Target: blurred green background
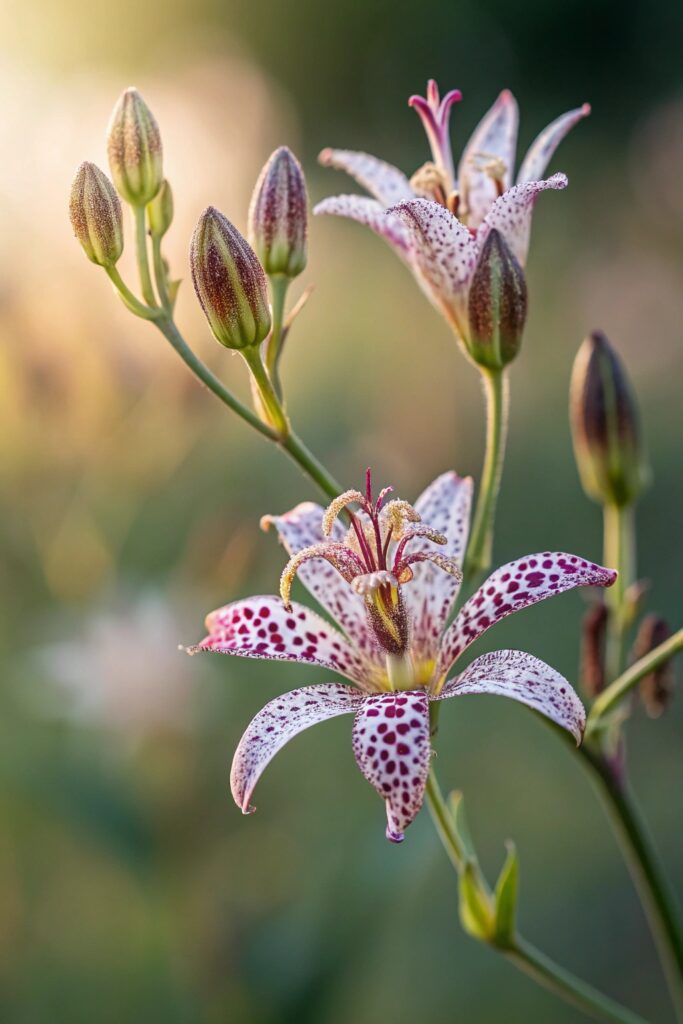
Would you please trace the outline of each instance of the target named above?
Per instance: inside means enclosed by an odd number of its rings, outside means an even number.
[[[304,160],[313,200],[350,187],[343,177],[315,166],[324,144],[370,150],[412,171],[427,157],[421,127],[405,100],[432,76],[465,94],[452,119],[456,151],[502,87],[512,87],[522,107],[521,145],[558,113],[589,99],[594,114],[566,140],[552,166],[570,174],[570,189],[539,200],[529,270],[531,313],[523,354],[514,367],[510,451],[500,506],[496,562],[550,546],[600,558],[600,514],[578,490],[566,416],[567,377],[580,338],[595,326],[606,330],[626,360],[640,396],[656,481],[639,506],[639,572],[652,581],[648,605],[680,625],[680,409],[683,242],[683,72],[679,58],[683,9],[676,1],[509,5],[500,0],[313,4],[304,0],[175,0],[95,6],[82,0],[0,6],[0,222],[0,947],[0,1018],[13,1024],[162,1021],[166,1024],[368,1024],[377,1020],[522,1024],[580,1019],[460,931],[454,881],[425,811],[398,849],[385,843],[382,806],[353,763],[345,718],[305,734],[281,754],[260,785],[259,814],[245,821],[229,799],[228,768],[234,746],[251,715],[276,692],[327,677],[311,669],[184,656],[176,646],[200,638],[204,612],[237,596],[275,591],[284,556],[272,537],[259,533],[258,518],[314,495],[308,482],[194,384],[160,337],[125,312],[73,239],[67,216],[69,181],[82,158],[105,165],[104,140],[109,112],[123,87],[137,84],[161,123],[178,216],[167,241],[173,268],[186,278],[189,236],[201,208],[214,203],[243,229],[253,179],[273,147],[287,142]],[[483,448],[479,384],[443,325],[386,246],[357,226],[325,218],[312,224],[307,282],[316,290],[292,337],[284,371],[290,410],[300,431],[346,484],[357,485],[366,464],[409,499],[446,467],[477,475]],[[514,703],[480,698],[444,708],[438,745],[441,780],[465,791],[472,827],[490,875],[501,865],[504,839],[515,837],[522,864],[521,924],[530,938],[575,971],[658,1021],[667,1019],[667,1000],[648,932],[618,851],[580,766],[538,721]],[[682,887],[680,757],[683,710],[680,700],[656,723],[637,710],[628,729],[630,765],[636,789],[679,895]],[[572,594],[501,623],[492,642],[529,650],[575,679],[582,595]],[[243,367],[212,342],[185,280],[178,317],[197,350],[244,395]]]

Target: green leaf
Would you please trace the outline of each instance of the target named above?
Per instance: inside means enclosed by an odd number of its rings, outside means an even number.
[[[509,948],[514,944],[516,925],[516,913],[518,894],[518,887],[519,871],[518,860],[514,843],[508,841],[506,845],[507,851],[507,856],[496,885],[494,896],[495,902],[495,935],[494,940],[496,945],[503,948]]]
[[[476,863],[468,860],[460,877],[459,889],[460,901],[460,918],[464,930],[473,937],[481,941],[491,942],[495,935],[495,918],[493,904],[487,888]]]
[[[477,857],[474,845],[465,816],[464,801],[464,797],[461,791],[453,791],[449,796],[447,803],[453,824],[461,845],[466,860],[472,862],[473,864],[477,862]]]

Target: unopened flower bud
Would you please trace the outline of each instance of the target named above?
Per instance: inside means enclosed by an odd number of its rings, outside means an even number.
[[[128,87],[121,96],[112,114],[108,132],[108,155],[113,181],[120,195],[133,206],[143,206],[150,202],[158,192],[163,180],[162,161],[162,145],[160,133],[156,120],[138,91]]]
[[[208,207],[201,216],[193,234],[190,256],[192,276],[195,289],[214,336],[220,343],[229,348],[240,349],[259,344],[269,332],[271,323],[265,274],[252,248],[236,228],[216,208]]]
[[[249,239],[267,274],[294,278],[305,269],[307,257],[307,192],[303,171],[297,159],[288,148],[283,146],[274,152],[262,170],[252,196],[249,212]]]
[[[580,678],[586,695],[593,699],[604,690],[605,684],[605,642],[609,613],[606,605],[602,600],[590,607],[584,616],[582,624],[581,659]]]
[[[675,685],[675,675],[672,661],[667,661],[660,665],[641,681],[639,688],[641,700],[649,716],[653,718],[659,717],[667,708],[673,696]],[[671,631],[666,620],[653,613],[643,619],[638,631],[632,652],[634,660],[638,660],[669,639]]]
[[[147,204],[147,214],[149,229],[152,236],[160,238],[167,232],[172,223],[174,210],[172,192],[168,182],[165,178],[156,196]]]
[[[70,218],[76,236],[89,259],[100,266],[107,267],[115,265],[121,255],[123,248],[122,215],[120,200],[109,178],[94,163],[84,162],[79,167],[72,185],[70,199]]]
[[[523,269],[498,229],[491,229],[483,246],[471,283],[468,302],[469,334],[466,343],[468,351],[475,362],[490,369],[501,369],[515,358],[520,348],[527,312],[527,288]]]
[[[570,391],[570,416],[575,456],[583,488],[588,496],[602,504],[626,505],[632,503],[647,483],[648,472],[643,456],[637,407],[623,365],[605,336],[600,332],[594,332],[585,339],[579,350],[573,367]]]

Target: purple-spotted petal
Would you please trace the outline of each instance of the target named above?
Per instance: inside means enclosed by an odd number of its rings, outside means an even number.
[[[482,222],[498,194],[496,183],[484,168],[489,160],[500,160],[503,164],[502,184],[507,190],[512,182],[513,176],[518,125],[518,108],[515,98],[508,90],[504,90],[474,131],[463,153],[458,170],[458,190],[467,215],[467,225],[476,228]]]
[[[590,114],[591,108],[589,104],[585,104],[580,107],[567,112],[556,119],[541,132],[531,145],[522,163],[517,179],[517,185],[540,179],[559,144],[571,129],[581,120]]]
[[[355,195],[340,195],[325,199],[316,205],[313,214],[326,214],[349,218],[368,227],[387,242],[403,259],[407,259],[409,250],[409,236],[405,226],[399,218],[386,211],[379,201]]]
[[[299,578],[316,600],[338,623],[352,642],[373,662],[380,658],[374,638],[369,629],[364,601],[328,562],[320,559],[302,564],[298,570]],[[261,525],[266,527],[272,524],[276,529],[281,542],[290,555],[325,541],[322,530],[323,508],[312,502],[303,502],[282,516],[264,516]],[[332,541],[342,543],[345,537],[345,529],[337,520],[333,526],[331,536]]]
[[[460,588],[460,582],[450,574],[445,573],[429,562],[413,566],[413,580],[402,589],[407,610],[411,620],[411,645],[418,653],[418,657],[428,660],[436,656],[440,636],[445,626]],[[462,478],[452,471],[439,476],[417,499],[415,508],[424,523],[446,536],[447,543],[437,550],[462,565],[468,535],[472,490],[472,478]],[[411,541],[410,551],[432,550],[433,546],[425,541]]]
[[[462,608],[444,636],[436,678],[443,678],[457,658],[480,636],[498,621],[515,612],[553,596],[578,587],[589,586],[607,587],[613,584],[618,574],[614,570],[602,567],[577,556],[560,552],[545,552],[527,556],[502,566],[494,571]]]
[[[413,192],[408,178],[399,169],[388,163],[363,152],[326,148],[320,154],[318,159],[322,166],[343,170],[351,176],[377,200],[386,207],[413,196]]]
[[[558,173],[545,180],[528,182],[514,186],[496,200],[483,222],[485,227],[498,229],[521,264],[525,264],[528,251],[533,208],[540,192],[548,189],[561,190],[567,186],[568,180],[564,174]]]
[[[245,657],[300,662],[323,666],[349,678],[365,689],[372,689],[372,673],[367,662],[342,635],[320,616],[301,605],[293,603],[289,612],[285,609],[281,600],[274,596],[259,596],[238,601],[210,613],[205,621],[209,635],[189,652],[209,651]]]
[[[466,300],[467,290],[478,259],[479,247],[471,232],[465,227],[446,209],[438,203],[425,199],[416,199],[396,205],[388,212],[397,216],[409,231],[411,242],[410,251],[411,261],[421,284],[431,300],[461,332],[466,321]]]
[[[422,805],[431,756],[428,700],[425,690],[392,692],[365,698],[358,711],[353,727],[353,751],[361,772],[385,801],[387,816],[386,837],[395,843],[403,840],[405,828],[412,822]]]
[[[291,739],[306,728],[331,718],[356,711],[364,696],[352,687],[341,684],[330,683],[296,689],[272,700],[259,711],[247,728],[241,739],[234,756],[231,771],[231,789],[234,800],[244,813],[251,813],[254,809],[250,804],[251,796],[258,780],[266,767],[278,751]]]
[[[578,744],[581,740],[585,725],[585,711],[579,698],[570,684],[562,675],[540,660],[526,653],[513,650],[502,650],[483,655],[477,659],[462,673],[447,683],[437,700],[469,694],[489,694],[507,697],[522,703],[537,711],[571,733]]]

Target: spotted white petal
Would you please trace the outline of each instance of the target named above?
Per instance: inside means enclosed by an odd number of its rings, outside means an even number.
[[[500,160],[503,166],[502,182],[505,189],[512,185],[519,115],[516,100],[508,90],[504,90],[476,128],[464,150],[458,169],[458,190],[467,215],[467,224],[475,229],[483,220],[498,194],[496,183],[485,169],[490,160]]]
[[[412,822],[422,805],[431,756],[428,699],[424,690],[386,693],[365,698],[359,708],[353,727],[353,750],[360,770],[385,802],[387,817],[386,837],[395,843],[403,840],[405,828]]]
[[[252,720],[241,739],[234,756],[230,779],[233,798],[244,814],[255,810],[250,804],[253,791],[258,780],[266,767],[280,749],[296,735],[311,726],[340,715],[356,712],[364,697],[355,688],[342,684],[330,683],[296,689],[274,699],[264,706]]]
[[[468,287],[478,259],[479,247],[471,232],[465,227],[446,209],[438,203],[425,199],[414,199],[391,208],[388,212],[396,215],[409,231],[411,262],[419,280],[429,298],[462,333],[466,320],[466,301]]]
[[[578,556],[560,552],[543,552],[510,562],[495,570],[462,608],[444,636],[437,671],[437,678],[443,678],[457,658],[479,637],[498,621],[513,613],[545,599],[578,587],[589,586],[609,587],[618,577],[614,570],[602,567]]]
[[[498,198],[491,208],[484,221],[484,227],[481,233],[483,238],[485,229],[492,228],[498,229],[521,264],[525,264],[529,246],[532,213],[536,200],[541,192],[548,189],[561,190],[567,186],[568,180],[564,174],[558,173],[547,179],[515,185]]]
[[[419,652],[418,656],[426,661],[435,658],[441,634],[445,626],[460,588],[460,583],[453,575],[443,572],[430,562],[412,565],[413,579],[402,591],[411,623],[411,645]],[[441,553],[462,565],[467,541],[472,497],[472,478],[462,478],[453,472],[446,472],[436,479],[417,499],[415,508],[424,523],[446,536],[446,544],[438,549]],[[428,551],[432,546],[426,541],[418,539],[411,542],[410,551]]]
[[[507,697],[524,704],[548,718],[572,734],[578,745],[581,741],[585,725],[585,711],[579,698],[570,684],[562,675],[540,660],[526,653],[514,650],[503,650],[485,654],[477,659],[461,674],[448,682],[436,700],[471,694],[489,694]]]
[[[351,642],[374,662],[380,658],[375,640],[369,628],[363,600],[329,563],[321,559],[303,563],[298,570],[298,577],[317,601],[342,628]],[[290,556],[325,541],[322,530],[324,510],[319,504],[305,501],[281,516],[264,516],[261,525],[267,527],[272,525],[276,528],[281,542]],[[341,543],[345,538],[345,529],[337,520],[332,527],[331,540]]]
[[[355,195],[340,195],[325,199],[316,205],[313,214],[327,214],[349,218],[370,228],[373,232],[381,237],[404,259],[408,259],[409,247],[409,237],[405,226],[398,217],[392,215],[377,200]]]
[[[235,602],[210,613],[206,618],[207,637],[194,647],[190,648],[190,653],[206,651],[267,660],[300,662],[323,666],[349,678],[363,689],[373,689],[373,670],[367,661],[341,634],[319,615],[294,602],[288,612],[277,596],[257,596]]]
[[[578,122],[590,114],[591,109],[589,104],[584,104],[580,107],[572,110],[558,117],[541,132],[531,145],[521,165],[517,179],[517,184],[535,181],[541,178],[561,141]]]
[[[376,199],[384,206],[389,206],[402,200],[411,198],[413,194],[409,179],[399,169],[388,163],[364,152],[327,148],[319,154],[319,161],[322,166],[343,170],[352,177]]]

